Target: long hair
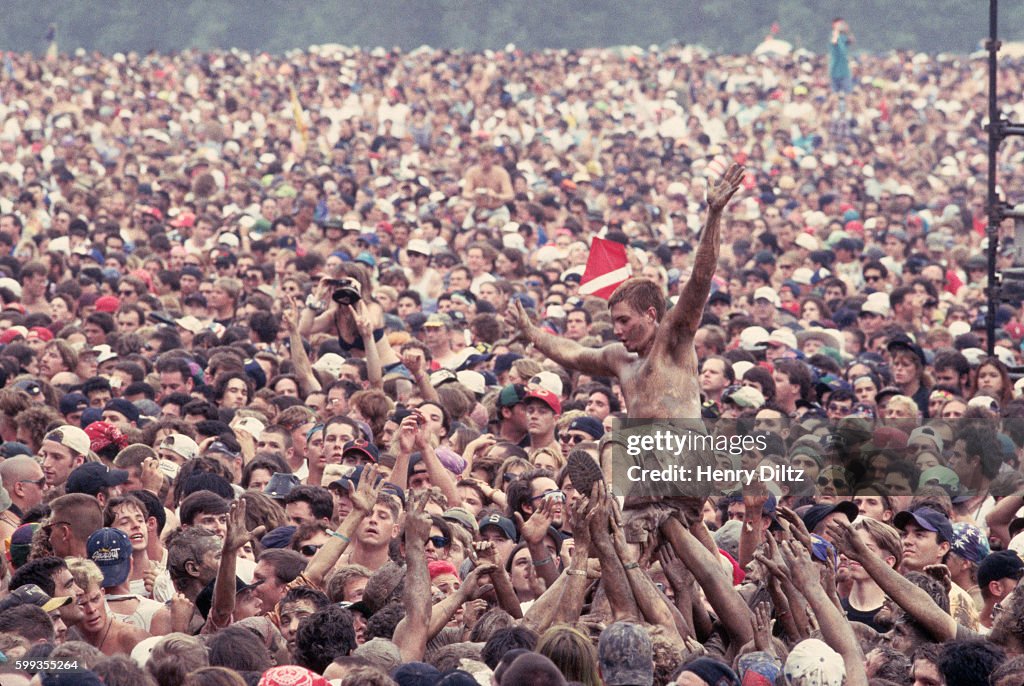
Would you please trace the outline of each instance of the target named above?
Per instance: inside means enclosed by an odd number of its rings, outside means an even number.
[[[602,682],[597,670],[598,656],[597,651],[590,639],[580,631],[567,625],[558,625],[543,633],[537,643],[536,652],[550,659],[564,676],[567,681],[578,682],[587,686],[601,686]]]

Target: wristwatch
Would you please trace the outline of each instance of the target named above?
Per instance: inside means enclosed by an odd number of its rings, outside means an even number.
[[[305,306],[318,314],[324,312],[326,309],[326,303],[321,300],[317,300],[313,294],[307,296],[305,302]]]

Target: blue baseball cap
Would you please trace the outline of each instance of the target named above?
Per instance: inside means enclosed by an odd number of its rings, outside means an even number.
[[[927,507],[922,507],[912,511],[904,511],[897,514],[893,520],[893,526],[902,531],[913,520],[920,528],[936,533],[942,541],[952,543],[954,539],[953,529],[949,519],[942,513]]]
[[[87,541],[87,555],[99,568],[103,575],[103,588],[109,588],[117,586],[125,582],[129,575],[131,567],[132,546],[129,536],[118,528],[102,528],[91,534]]]

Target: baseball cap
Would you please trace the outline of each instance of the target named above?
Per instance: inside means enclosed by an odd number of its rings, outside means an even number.
[[[380,452],[376,445],[361,439],[346,442],[343,447],[343,456],[347,453],[352,452],[367,456],[373,463],[378,463],[380,456]]]
[[[502,388],[498,398],[497,405],[499,408],[506,407],[510,408],[523,402],[527,395],[526,387],[521,384],[509,384]]]
[[[952,543],[954,536],[950,520],[943,514],[928,507],[922,507],[912,511],[904,511],[897,514],[893,521],[893,525],[901,531],[912,521],[925,530],[937,533],[941,540]]]
[[[11,536],[9,553],[12,564],[19,567],[27,562],[31,549],[32,539],[35,533],[42,525],[36,521],[32,523],[24,524],[14,530]]]
[[[45,435],[44,440],[53,441],[67,447],[75,454],[84,456],[88,454],[90,450],[90,440],[85,431],[80,428],[70,425],[63,425],[52,430]]]
[[[112,469],[102,462],[88,462],[75,468],[68,476],[66,483],[66,493],[83,493],[94,496],[100,493],[103,489],[123,484],[129,479],[129,472],[125,470]]]
[[[733,385],[726,388],[722,394],[722,403],[731,402],[742,408],[761,408],[766,402],[762,393],[755,388],[736,385]]]
[[[771,286],[763,286],[756,289],[754,295],[753,301],[762,300],[767,300],[774,306],[778,307],[780,304],[780,299],[776,291]]]
[[[24,379],[14,383],[14,388],[24,391],[32,396],[39,396],[42,392],[42,387],[39,381],[32,379]]]
[[[481,535],[486,527],[494,526],[498,527],[507,538],[512,541],[517,541],[518,537],[514,523],[510,519],[498,514],[491,514],[481,518],[478,522]]]
[[[764,327],[754,325],[743,329],[740,334],[740,349],[748,351],[754,351],[763,349],[767,343],[769,337],[769,333]]]
[[[584,432],[590,435],[596,440],[601,438],[604,433],[603,425],[595,418],[588,415],[586,416],[578,417],[570,422],[567,430],[576,430]]]
[[[277,527],[266,533],[260,540],[260,544],[265,548],[287,548],[297,528],[296,526],[289,525]]]
[[[91,534],[87,541],[87,555],[99,568],[103,574],[103,588],[109,588],[122,584],[128,577],[131,568],[132,546],[129,536],[119,529],[106,527],[98,530]]]
[[[130,422],[137,422],[140,415],[138,408],[131,402],[122,398],[116,398],[109,401],[104,407],[104,411],[112,411],[120,413]]]
[[[549,371],[542,371],[532,377],[528,385],[537,385],[552,392],[557,396],[561,396],[564,389],[561,379],[557,374]]]
[[[627,622],[616,622],[607,627],[601,634],[598,645],[599,662],[602,676],[607,686],[651,686],[653,682],[654,663],[652,642],[646,630],[639,625]]]
[[[904,334],[900,334],[895,336],[887,343],[886,348],[888,352],[892,353],[897,349],[905,349],[911,351],[919,360],[922,366],[926,366],[927,362],[925,355],[921,347],[916,344],[910,337]]]
[[[889,316],[889,306],[880,299],[869,297],[862,305],[860,309],[860,313],[869,313],[885,317]]]
[[[283,499],[296,487],[300,484],[300,480],[295,474],[289,473],[274,473],[264,490],[264,494],[275,499]]]
[[[335,378],[340,375],[342,366],[345,364],[345,358],[336,353],[329,352],[322,355],[313,365],[313,369],[319,372],[328,374]]]
[[[11,591],[9,595],[0,602],[0,613],[23,604],[31,604],[41,608],[48,613],[58,609],[70,603],[74,598],[66,596],[51,597],[35,584],[26,584]]]
[[[470,512],[461,507],[457,507],[446,510],[442,515],[442,518],[459,524],[463,526],[473,534],[475,535],[479,533],[479,526],[476,520]]]
[[[114,313],[120,308],[120,301],[118,297],[114,296],[102,296],[94,303],[95,311],[100,312]]]
[[[786,660],[784,670],[788,683],[839,684],[843,682],[846,672],[846,667],[841,655],[822,640],[812,638],[803,640],[793,648]]]
[[[812,533],[826,518],[835,512],[839,512],[846,515],[849,521],[852,522],[856,519],[859,513],[857,506],[847,500],[832,504],[819,504],[811,507],[801,516],[808,531]]]
[[[86,409],[88,406],[88,400],[84,394],[76,391],[64,395],[59,402],[59,412],[63,415],[69,414]]]
[[[931,441],[940,453],[943,449],[944,442],[942,438],[934,428],[930,426],[921,426],[912,430],[908,437],[907,444],[913,444],[916,438],[921,437]]]
[[[711,657],[700,657],[684,665],[681,673],[689,672],[694,674],[700,679],[708,684],[728,686],[733,686],[740,683],[736,673],[725,663]]]
[[[186,435],[178,433],[174,433],[164,437],[160,444],[160,448],[171,451],[187,460],[193,459],[199,454],[199,446],[195,441]]]
[[[412,239],[407,242],[406,249],[407,253],[415,253],[427,256],[431,256],[431,248],[428,242],[422,239]]]
[[[196,607],[204,618],[206,618],[212,606],[213,598],[213,593],[216,580],[209,582],[196,598]],[[240,578],[236,575],[235,580],[235,588],[236,596],[245,591],[250,590],[260,585],[263,581],[255,581],[251,584],[247,584]]]
[[[263,432],[266,428],[263,422],[254,417],[244,417],[235,421],[232,428],[236,430],[240,429],[248,433],[253,439],[258,441],[261,437]]]
[[[523,401],[530,399],[537,399],[545,403],[557,415],[561,414],[561,402],[557,395],[550,390],[537,385],[532,384],[526,387],[526,395]]]
[[[953,496],[958,495],[960,484],[959,478],[955,471],[942,465],[938,465],[925,470],[920,474],[918,485],[919,488],[933,483],[943,488]]]
[[[987,588],[990,582],[1008,578],[1018,580],[1024,577],[1024,562],[1016,552],[1011,550],[991,552],[980,562],[977,573],[979,588]]]
[[[235,458],[239,456],[238,452],[232,449],[223,441],[218,440],[213,442],[206,448],[206,453],[221,453],[229,456]]]
[[[448,315],[440,313],[435,313],[428,316],[427,320],[424,323],[424,328],[435,327],[450,327],[452,324],[452,320]]]

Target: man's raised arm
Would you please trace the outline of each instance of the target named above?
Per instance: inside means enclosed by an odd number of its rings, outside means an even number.
[[[519,300],[513,300],[505,316],[505,323],[514,335],[521,334],[546,356],[565,368],[593,375],[606,376],[617,376],[621,364],[627,360],[628,354],[621,346],[614,345],[597,348],[585,347],[573,341],[543,331],[534,325]]]
[[[721,239],[721,215],[726,205],[739,188],[745,169],[740,165],[732,164],[719,181],[710,186],[707,193],[708,215],[695,256],[691,275],[684,286],[677,302],[668,314],[666,322],[672,341],[688,335],[692,336],[699,325],[717,266]]]

